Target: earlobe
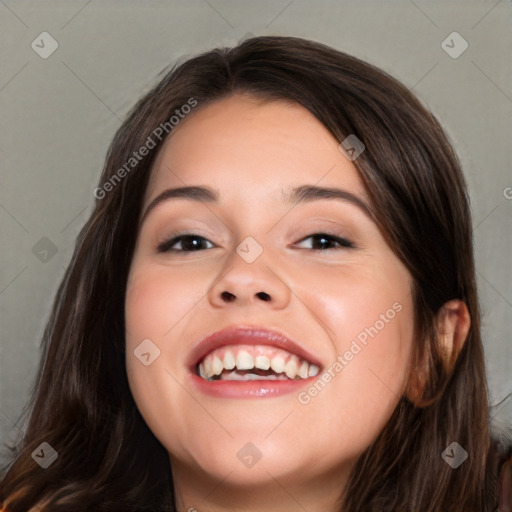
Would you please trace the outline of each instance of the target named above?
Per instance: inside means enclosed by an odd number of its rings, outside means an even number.
[[[434,401],[435,397],[425,398],[425,391],[432,376],[433,351],[437,351],[438,357],[441,358],[443,367],[448,374],[452,372],[456,361],[463,347],[470,329],[471,321],[467,306],[462,300],[454,299],[445,303],[438,312],[436,320],[437,348],[433,346],[426,347],[422,360],[417,362],[410,375],[407,387],[407,398],[418,407],[425,407]]]

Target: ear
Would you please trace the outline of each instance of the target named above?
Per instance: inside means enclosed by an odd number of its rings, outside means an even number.
[[[436,329],[438,344],[437,351],[446,373],[450,374],[466,340],[471,324],[471,319],[466,305],[462,300],[455,299],[447,302],[441,307],[436,316]],[[412,369],[407,388],[406,396],[411,402],[420,407],[428,405],[433,399],[425,401],[423,396],[426,386],[430,379],[432,370],[431,365],[433,361],[432,354],[436,347],[427,347],[424,353],[424,360],[416,362],[416,367]]]
[[[443,352],[443,362],[448,372],[452,371],[456,361],[464,345],[470,328],[471,322],[470,316],[466,305],[463,301],[455,299],[444,304],[438,313],[437,333],[440,345]]]

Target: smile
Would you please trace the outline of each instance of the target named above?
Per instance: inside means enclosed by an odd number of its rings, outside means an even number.
[[[208,381],[214,381],[219,380],[228,381],[271,380],[285,380],[304,379],[316,376],[319,371],[319,367],[285,350],[276,347],[265,345],[236,345],[222,347],[209,352],[197,366],[197,374],[202,378]]]
[[[320,373],[321,365],[314,355],[302,346],[280,333],[263,327],[247,326],[233,326],[214,333],[201,340],[192,349],[187,362],[190,371],[191,385],[201,393],[222,398],[250,398],[275,397],[295,392],[312,381]]]

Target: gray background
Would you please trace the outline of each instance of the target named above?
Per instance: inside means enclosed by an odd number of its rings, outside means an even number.
[[[107,147],[131,105],[158,80],[157,74],[176,61],[218,46],[232,46],[249,34],[293,35],[318,40],[378,65],[408,85],[437,116],[451,138],[463,164],[470,191],[475,232],[479,292],[483,311],[483,334],[492,402],[497,402],[512,391],[511,312],[512,308],[511,221],[512,198],[511,153],[512,115],[512,5],[510,1],[444,2],[402,0],[390,2],[316,0],[250,1],[212,0],[133,2],[109,1],[0,1],[1,43],[0,101],[1,109],[1,162],[0,215],[2,254],[0,281],[1,332],[0,357],[0,440],[9,441],[23,428],[18,419],[34,379],[40,356],[40,339],[59,282],[70,259],[77,234],[93,207],[92,191],[100,175]],[[456,59],[449,56],[440,45],[454,30],[460,33],[470,47]],[[58,49],[46,59],[41,58],[30,45],[45,30],[58,42]]]

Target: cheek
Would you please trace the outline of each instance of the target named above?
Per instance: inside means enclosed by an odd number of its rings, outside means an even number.
[[[170,269],[141,265],[132,268],[128,281],[125,304],[125,316],[127,335],[127,345],[148,338],[161,341],[166,350],[171,349],[168,342],[171,332],[174,328],[201,299],[204,295],[205,282],[208,282],[208,277],[197,273],[190,275],[184,272],[174,271]]]
[[[389,341],[374,344],[392,352],[396,349],[402,350],[412,343],[414,313],[413,309],[410,280],[405,272],[391,268],[374,271],[351,267],[334,271],[330,269],[315,273],[306,272],[307,278],[301,278],[294,287],[302,302],[316,314],[332,342],[332,348],[339,353],[349,348],[351,341],[357,338],[363,343],[374,338]]]
[[[160,393],[169,386],[162,386],[160,375],[179,354],[179,346],[170,342],[174,333],[173,328],[183,316],[187,306],[186,299],[176,292],[183,286],[178,277],[171,279],[155,269],[142,265],[135,265],[132,269],[128,280],[125,303],[126,347],[126,365],[131,386],[135,396],[149,396]]]
[[[127,349],[135,349],[135,344],[146,338],[154,339],[162,333],[166,307],[163,298],[163,289],[162,284],[155,279],[139,278],[135,275],[129,279],[126,293],[125,308],[126,339]]]
[[[315,383],[298,398],[303,407],[310,408],[310,418],[322,418],[322,423],[333,425],[348,436],[335,442],[345,447],[348,438],[352,449],[358,451],[364,449],[381,431],[404,392],[410,364],[414,327],[413,321],[414,313],[409,279],[389,272],[377,276],[353,272],[354,278],[347,272],[338,279],[324,280],[322,293],[315,289],[310,294],[305,287],[301,295],[306,303],[318,314],[332,342],[331,359]]]
[[[189,322],[191,315],[187,314],[204,294],[205,276],[201,280],[201,286],[195,284],[195,279],[185,279],[176,272],[142,265],[134,265],[128,280],[125,305],[126,345],[126,367],[130,389],[138,409],[152,432],[173,453],[183,453],[183,441],[190,436],[190,429],[187,423],[187,412],[195,406],[180,384],[184,378],[184,352],[179,341],[184,333],[190,328]]]

